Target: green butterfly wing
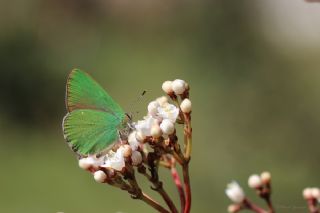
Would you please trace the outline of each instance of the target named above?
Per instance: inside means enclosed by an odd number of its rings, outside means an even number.
[[[82,154],[88,154],[97,153],[111,146],[118,139],[118,135],[117,129],[119,125],[119,121],[118,118],[109,113],[88,109],[78,109],[80,110],[75,110],[67,114],[64,119],[63,124],[64,134],[67,141],[75,152]]]
[[[123,128],[123,126],[125,115],[122,109],[100,85],[86,73],[78,69],[75,69],[70,72],[67,82],[66,95],[66,105],[68,112],[63,121],[63,129],[65,138],[72,148],[75,151],[80,154],[90,154],[97,153],[111,146],[118,139],[118,129]]]
[[[102,87],[90,76],[86,73],[78,69],[75,69],[70,72],[67,82],[66,95],[66,102],[67,110],[70,112],[76,109],[93,109],[112,113],[116,116],[120,116],[124,114],[123,110],[121,108]]]

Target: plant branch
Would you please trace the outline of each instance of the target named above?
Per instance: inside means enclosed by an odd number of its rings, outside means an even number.
[[[184,213],[189,213],[191,208],[191,188],[189,174],[189,168],[188,163],[186,163],[182,165],[183,170],[184,184],[186,196],[186,201],[185,206]]]
[[[173,179],[178,191],[180,199],[181,211],[183,213],[185,208],[185,201],[186,203],[185,195],[181,182],[179,175],[175,167],[175,165],[176,164],[172,163],[171,170],[171,174],[173,178]]]
[[[267,211],[256,205],[249,200],[247,199],[246,198],[243,202],[244,207],[253,211],[253,212],[260,213],[268,213]]]
[[[155,201],[149,196],[143,192],[142,191],[141,200],[143,201],[149,205],[151,206],[158,211],[162,213],[171,213],[168,211],[158,203]]]
[[[149,153],[147,159],[148,157],[148,164],[151,175],[146,174],[146,170],[142,171],[142,174],[147,177],[150,182],[152,183],[153,187],[150,188],[158,192],[162,197],[170,209],[172,213],[178,213],[178,211],[175,205],[170,197],[163,187],[163,184],[160,180],[159,182],[158,168],[159,156],[155,153]]]
[[[310,213],[318,213],[320,212],[316,205],[317,205],[317,200],[315,199],[308,199],[307,202]]]

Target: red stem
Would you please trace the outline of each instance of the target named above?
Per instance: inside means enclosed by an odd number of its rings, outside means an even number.
[[[244,206],[248,209],[252,210],[253,212],[260,213],[268,213],[267,211],[256,205],[249,200],[247,199],[246,198],[243,202]]]
[[[319,210],[316,205],[317,205],[317,200],[315,199],[308,199],[307,202],[310,213],[319,213]]]
[[[183,170],[184,184],[186,196],[186,201],[185,206],[184,213],[190,213],[191,205],[191,187],[190,182],[189,173],[188,169],[189,171],[188,163],[184,163],[186,164],[183,164]]]
[[[172,166],[171,169],[171,173],[174,180],[174,182],[176,186],[180,197],[181,211],[183,213],[185,208],[185,196],[181,181],[178,173],[175,167]]]

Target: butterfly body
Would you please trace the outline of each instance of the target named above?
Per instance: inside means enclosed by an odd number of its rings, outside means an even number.
[[[74,151],[81,155],[96,154],[112,147],[117,140],[125,138],[130,130],[128,123],[129,119],[121,108],[101,86],[86,73],[78,69],[74,69],[69,75],[66,88],[66,107],[68,111],[67,115],[63,118],[63,130],[65,138]]]

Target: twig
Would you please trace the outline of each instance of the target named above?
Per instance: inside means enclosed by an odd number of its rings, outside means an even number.
[[[246,198],[243,202],[245,208],[252,210],[253,212],[260,213],[268,213],[267,211],[256,205],[249,200],[247,199]]]
[[[147,159],[148,157],[148,164],[151,175],[147,174],[146,170],[144,169],[145,170],[140,169],[139,172],[141,173],[152,183],[153,187],[150,188],[156,191],[160,194],[167,205],[170,209],[172,213],[178,213],[178,211],[175,205],[170,197],[163,187],[163,184],[160,180],[159,182],[158,170],[158,166],[156,162],[155,164],[155,160],[157,163],[159,160],[159,156],[156,155],[156,153],[149,153]]]
[[[172,163],[171,170],[171,174],[173,178],[174,182],[176,186],[180,197],[181,211],[183,213],[185,208],[185,195],[181,182],[179,175],[175,167],[175,163]]]
[[[186,201],[185,206],[184,213],[189,213],[191,208],[191,188],[189,174],[189,170],[188,172],[189,168],[188,163],[185,163],[183,166],[183,170],[184,184],[186,196]]]
[[[310,213],[319,213],[319,210],[316,205],[317,204],[317,200],[315,199],[308,199],[307,202]]]
[[[147,204],[151,206],[158,211],[162,213],[171,213],[168,211],[164,208],[158,203],[155,201],[149,196],[143,192],[142,193],[141,200],[147,203]]]

